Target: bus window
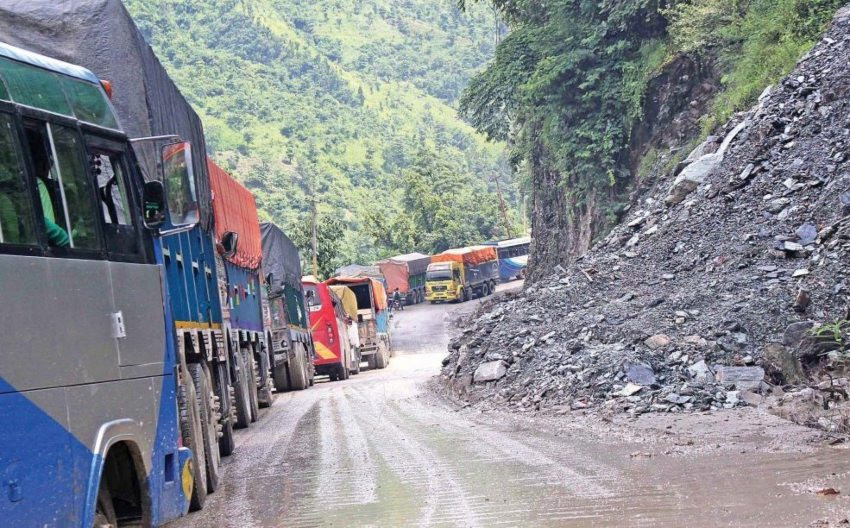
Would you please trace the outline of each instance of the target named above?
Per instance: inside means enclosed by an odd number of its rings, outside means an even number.
[[[90,143],[99,142],[96,138],[89,138],[89,161],[93,177],[97,185],[97,194],[102,218],[107,251],[111,253],[117,253],[127,255],[137,255],[140,249],[138,234],[133,215],[128,190],[127,167],[123,153],[119,151],[101,148]]]
[[[32,204],[25,185],[24,169],[20,147],[15,139],[14,127],[12,118],[5,114],[0,114],[0,243],[7,244],[31,245],[36,243],[35,231],[33,225],[33,216]]]
[[[26,131],[35,169],[35,175],[44,216],[49,244],[55,247],[67,247],[93,250],[102,249],[96,227],[97,219],[92,199],[93,189],[83,162],[81,140],[74,130],[66,127],[32,122],[27,125]]]

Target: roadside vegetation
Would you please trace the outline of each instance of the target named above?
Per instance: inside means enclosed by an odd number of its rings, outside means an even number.
[[[716,95],[702,110],[702,118],[692,135],[709,134],[737,111],[750,107],[765,87],[789,72],[798,60],[814,43],[843,0],[626,0],[617,2],[494,0],[478,2],[461,0],[460,6],[469,9],[482,2],[498,10],[511,30],[484,71],[473,78],[461,99],[460,110],[467,120],[491,139],[511,143],[511,160],[523,181],[533,181],[532,192],[539,191],[539,231],[559,232],[567,242],[550,241],[534,260],[549,269],[558,262],[584,252],[592,241],[608,231],[626,211],[639,160],[650,145],[635,143],[633,132],[646,117],[646,102],[656,96],[652,82],[677,56],[688,55],[705,77],[697,81],[713,84]],[[562,196],[553,198],[549,188],[560,187]],[[680,149],[696,138],[686,138]],[[672,79],[691,83],[694,79]]]

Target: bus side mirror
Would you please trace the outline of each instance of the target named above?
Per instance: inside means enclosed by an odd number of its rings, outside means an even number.
[[[158,181],[150,181],[144,183],[143,194],[143,213],[145,226],[150,229],[158,229],[165,222],[166,216],[165,192],[163,184]]]
[[[222,254],[224,258],[230,258],[236,254],[238,242],[238,233],[231,231],[227,231],[223,236],[221,241],[221,245],[223,249],[223,253]]]
[[[165,184],[166,196],[171,223],[176,228],[196,225],[199,220],[199,205],[196,190],[192,159],[191,142],[178,142],[169,144],[163,146],[161,153],[163,172],[163,180]]]

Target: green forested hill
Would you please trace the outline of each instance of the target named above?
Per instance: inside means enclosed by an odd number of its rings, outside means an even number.
[[[459,13],[454,0],[161,0],[125,0],[129,10],[173,78],[203,118],[212,156],[255,192],[263,215],[298,235],[310,206],[308,195],[317,195],[321,215],[341,218],[345,238],[340,260],[368,260],[392,251],[437,250],[441,245],[479,241],[482,236],[502,236],[503,224],[497,217],[492,179],[499,174],[509,202],[517,201],[502,145],[489,143],[456,116],[455,103],[467,82],[492,54],[497,30],[492,14],[483,7]],[[434,167],[462,190],[459,196],[446,195],[430,204],[435,209],[402,214],[423,201],[411,201],[410,172],[417,171],[417,178]],[[425,225],[444,232],[442,237],[382,236],[382,230],[391,225]],[[470,202],[481,203],[481,208],[462,207]]]

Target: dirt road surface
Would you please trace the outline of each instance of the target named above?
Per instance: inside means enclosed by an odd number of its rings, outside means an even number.
[[[386,370],[361,373],[345,382],[320,382],[307,391],[283,394],[251,429],[239,433],[236,453],[225,460],[221,485],[204,507],[168,527],[372,527],[607,526],[836,526],[850,514],[850,453],[841,446],[827,446],[822,436],[767,415],[748,410],[689,416],[648,416],[632,422],[621,418],[606,420],[578,415],[520,416],[463,409],[435,395],[428,385],[437,373],[458,311],[472,310],[474,301],[463,305],[414,306],[396,315],[392,321],[396,354]]]

